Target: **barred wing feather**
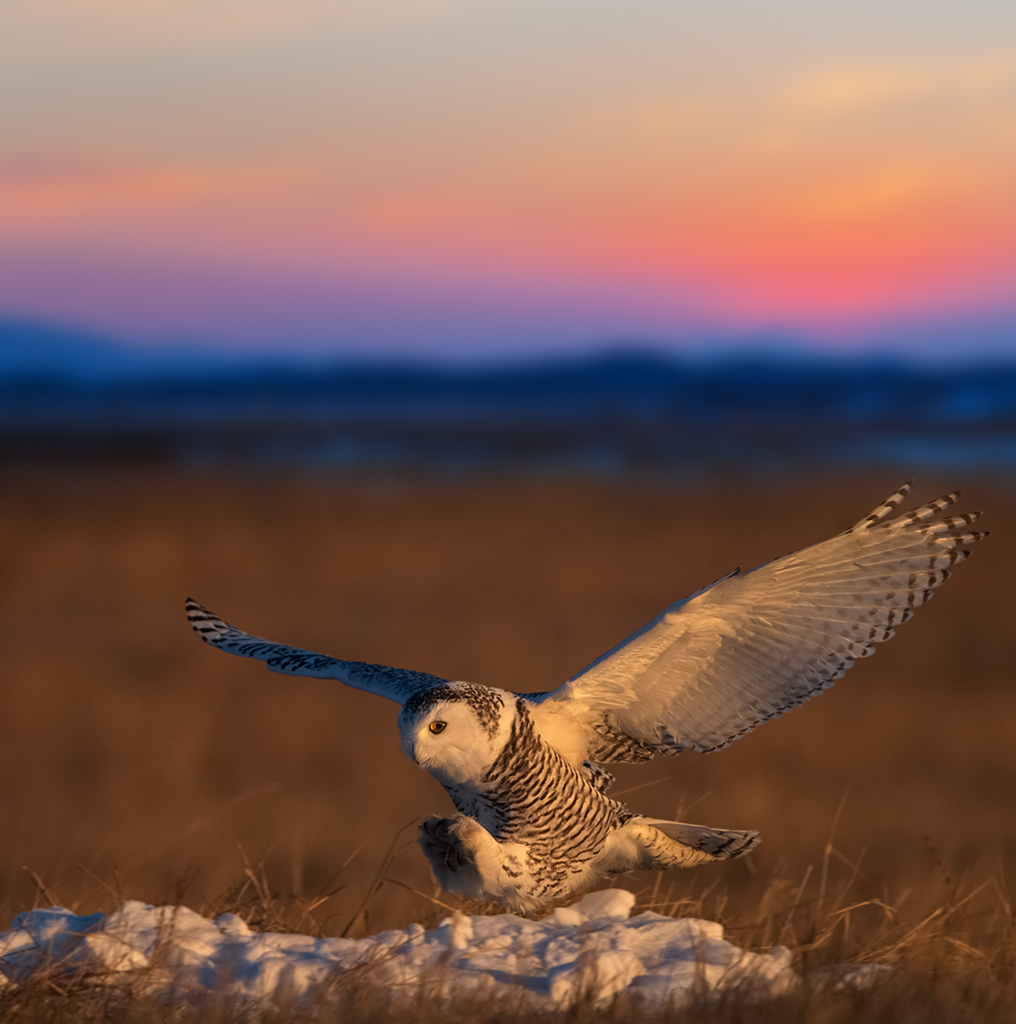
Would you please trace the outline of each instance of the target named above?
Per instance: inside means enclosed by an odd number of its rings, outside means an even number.
[[[589,757],[594,760],[636,760],[658,753],[692,749],[703,752],[719,749],[766,720],[790,710],[833,684],[857,659],[873,653],[874,644],[888,639],[948,576],[953,564],[970,553],[961,547],[986,535],[968,530],[976,515],[945,517],[939,514],[956,500],[958,492],[902,515],[891,515],[909,490],[908,483],[852,528],[824,542],[777,559],[744,574],[734,573],[676,604],[556,690],[537,699],[565,702],[599,734]]]
[[[236,655],[265,661],[271,670],[285,674],[337,680],[351,687],[371,692],[402,704],[412,695],[446,683],[445,679],[425,673],[365,663],[344,661],[298,648],[275,643],[249,634],[223,621],[189,597],[186,603],[187,616],[192,627],[204,641],[220,650]]]

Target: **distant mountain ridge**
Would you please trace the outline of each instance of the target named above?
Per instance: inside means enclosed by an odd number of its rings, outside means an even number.
[[[297,356],[268,358],[191,347],[174,351],[133,349],[86,332],[11,320],[0,322],[0,418],[91,422],[112,417],[120,421],[255,422],[269,418],[277,422],[377,421],[586,423],[605,422],[768,423],[772,424],[894,422],[967,424],[1016,420],[1016,362],[944,367],[908,364],[890,360],[852,359],[765,353],[690,358],[649,349],[625,348],[577,356],[482,367],[435,364],[338,360],[308,364]]]
[[[131,345],[89,329],[20,318],[0,318],[0,384],[27,378],[99,383],[150,378],[166,373],[201,376],[206,374],[227,372],[248,362],[242,355],[234,355],[223,350],[190,345],[170,348],[165,346],[140,347]]]
[[[621,474],[631,471],[699,475],[723,469],[767,474],[805,467],[893,465],[909,475],[924,465],[1009,474],[1016,468],[1016,362],[921,366],[884,359],[838,359],[773,353],[690,358],[631,348],[491,367],[349,361],[313,365],[202,353],[138,353],[91,335],[0,323],[0,460],[140,458],[201,466],[271,467],[318,472],[418,472],[449,476],[489,472]]]
[[[100,336],[85,331],[22,320],[0,320],[0,379],[32,375],[37,376],[50,374],[93,375],[121,363],[129,354]]]

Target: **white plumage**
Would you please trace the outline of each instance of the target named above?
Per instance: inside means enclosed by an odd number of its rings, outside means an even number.
[[[263,660],[276,672],[335,679],[401,703],[399,722],[404,752],[443,783],[459,813],[449,819],[428,818],[421,827],[420,842],[442,886],[462,896],[495,900],[513,909],[533,909],[622,870],[694,864],[739,856],[756,846],[758,833],[720,830],[638,816],[605,794],[612,779],[599,765],[691,750],[711,752],[831,686],[852,664],[894,633],[948,576],[954,563],[970,553],[962,547],[986,535],[968,530],[977,515],[942,516],[957,492],[902,515],[894,513],[909,489],[908,483],[845,533],[742,574],[738,570],[672,606],[556,690],[539,694],[519,694],[416,672],[340,660],[256,638],[224,623],[194,601],[187,602],[189,620],[204,640],[224,651]]]

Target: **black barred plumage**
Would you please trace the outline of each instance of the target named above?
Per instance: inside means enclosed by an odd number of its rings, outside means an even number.
[[[440,883],[460,895],[494,900],[511,909],[532,910],[622,870],[688,865],[743,855],[759,842],[755,832],[723,830],[641,817],[606,795],[612,779],[599,765],[616,761],[644,761],[658,754],[718,750],[770,718],[776,718],[832,685],[856,660],[868,656],[927,601],[983,534],[970,529],[978,514],[942,515],[959,497],[956,492],[899,515],[909,482],[842,534],[744,573],[735,571],[669,608],[552,693],[520,694],[362,662],[347,662],[251,636],[219,619],[191,600],[186,605],[191,624],[205,642],[230,653],[263,660],[276,672],[334,679],[397,701],[404,752],[442,782],[459,812],[451,818],[428,818],[421,827],[420,842]]]
[[[677,754],[679,750],[658,750],[656,746],[648,746],[635,740],[628,736],[613,731],[607,723],[607,715],[591,727],[598,738],[589,751],[589,759],[597,763],[625,762],[636,763],[650,760],[659,752]]]
[[[608,834],[618,827],[627,809],[605,795],[590,773],[567,763],[560,753],[536,735],[526,701],[519,698],[507,742],[477,788],[486,799],[485,810],[476,818],[496,841],[526,845],[533,865],[531,895],[542,903],[569,893],[568,877],[583,873],[586,865],[601,851]],[[449,789],[451,797],[456,801],[456,791]]]

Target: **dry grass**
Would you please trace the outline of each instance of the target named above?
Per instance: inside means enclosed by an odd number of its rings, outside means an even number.
[[[904,915],[878,901],[842,906],[833,898],[825,911],[807,879],[788,905],[785,887],[777,880],[768,885],[752,931],[756,937],[777,932],[796,949],[800,985],[783,995],[758,999],[734,990],[667,1010],[650,1012],[624,996],[605,1008],[582,1003],[558,1014],[523,1010],[510,996],[455,999],[450,1007],[443,997],[414,997],[412,1019],[427,1024],[463,1021],[472,1024],[521,1024],[526,1021],[613,1022],[644,1021],[677,1024],[907,1024],[1011,1024],[1016,1021],[1016,938],[1011,905],[993,880],[962,892],[917,923],[905,923]],[[323,999],[312,1005],[244,1008],[212,997],[202,1002],[165,1005],[116,985],[101,985],[55,971],[11,992],[0,992],[0,1020],[7,1024],[151,1024],[157,1022],[224,1024],[370,1021],[395,1023],[406,1020],[406,1002],[392,1003],[390,991],[374,983],[370,965],[338,977]],[[861,978],[842,968],[847,949],[856,954],[853,963],[878,963],[883,968]],[[262,893],[256,910],[264,919],[284,917],[287,909]],[[685,899],[665,907],[679,914],[707,914],[705,901]],[[873,920],[853,921],[855,915],[872,907],[878,912]],[[421,979],[422,992],[428,992],[428,979]]]
[[[200,645],[185,626],[181,607],[188,592],[252,632],[354,659],[395,664],[522,690],[552,687],[673,600],[740,563],[748,567],[848,526],[899,482],[890,478],[737,487],[729,483],[685,491],[639,486],[485,484],[462,490],[409,483],[340,484],[273,477],[239,480],[158,472],[70,470],[8,477],[0,505],[0,589],[5,655],[2,685],[0,919],[40,902],[94,912],[129,898],[186,903],[205,913],[238,908],[258,926],[355,935],[444,915],[410,826],[393,845],[398,830],[447,805],[443,792],[400,754],[392,704],[326,682],[283,678]],[[894,962],[898,970],[864,995],[796,995],[777,1007],[713,1009],[695,1020],[1015,1020],[1013,922],[1008,893],[1016,835],[1010,580],[1016,570],[1015,492],[995,482],[919,480],[918,498],[961,483],[995,535],[898,637],[819,700],[711,757],[690,756],[619,770],[617,788],[642,813],[762,830],[764,843],[751,857],[722,868],[630,877],[644,907],[723,920],[735,941],[753,947],[789,943],[807,968],[848,960]],[[41,995],[8,997],[3,1019],[148,1020],[151,1008]]]

